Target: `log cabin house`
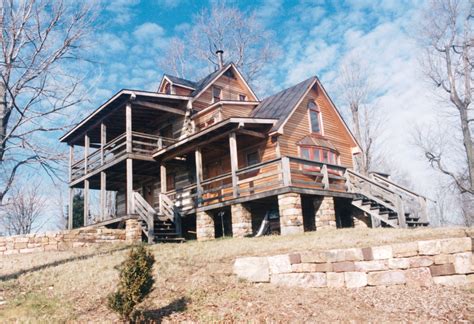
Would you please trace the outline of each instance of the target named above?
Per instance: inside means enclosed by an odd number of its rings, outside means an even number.
[[[401,227],[427,225],[425,198],[393,182],[386,176],[375,173],[365,176],[353,171],[354,156],[360,153],[359,145],[318,78],[312,77],[262,100],[258,98],[234,64],[223,64],[222,59],[219,67],[200,81],[196,82],[164,74],[157,92],[121,90],[61,138],[70,148],[69,185],[70,189],[69,228],[72,228],[72,212],[74,189],[84,189],[84,226],[123,226],[125,219],[136,218],[142,223],[144,239],[150,241],[176,241],[195,238],[205,240],[223,236],[243,237],[275,231],[283,235],[338,227],[367,226]],[[91,215],[91,192],[99,196],[96,216]]]

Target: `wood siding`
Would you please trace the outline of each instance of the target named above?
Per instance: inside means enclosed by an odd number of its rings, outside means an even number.
[[[311,134],[310,125],[307,107],[309,100],[315,100],[321,111],[323,133],[323,137],[333,143],[339,152],[340,156],[340,165],[351,168],[353,167],[352,148],[355,144],[326,96],[318,88],[317,92],[313,87],[291,116],[283,128],[283,135],[279,137],[281,154],[291,156],[299,156],[297,143],[306,136]]]
[[[239,94],[243,94],[247,96],[247,100],[253,100],[253,96],[247,89],[243,82],[236,76],[236,78],[232,78],[222,75],[208,88],[198,97],[193,101],[193,109],[197,110],[201,110],[207,107],[213,103],[212,92],[212,86],[216,86],[222,89],[221,100],[232,100],[239,101]]]

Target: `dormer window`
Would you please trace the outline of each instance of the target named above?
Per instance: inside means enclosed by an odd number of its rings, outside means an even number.
[[[221,101],[222,89],[214,86],[212,89],[213,103]]]
[[[321,129],[321,115],[320,110],[318,106],[313,99],[308,102],[308,109],[310,121],[310,126],[312,134],[313,133],[321,134],[322,133]]]
[[[165,91],[165,94],[171,94],[171,87],[169,83],[166,83],[164,91]]]
[[[239,101],[246,101],[247,99],[246,95],[242,94],[239,94]]]

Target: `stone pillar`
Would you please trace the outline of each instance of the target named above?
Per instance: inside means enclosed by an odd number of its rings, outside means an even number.
[[[215,239],[215,235],[214,220],[212,214],[209,212],[203,211],[201,211],[196,213],[196,230],[197,240],[200,241],[204,241],[208,240]]]
[[[295,193],[287,193],[285,194],[278,195],[278,199],[280,219],[280,229],[281,235],[288,235],[302,233],[304,232],[303,220],[303,216],[301,204],[301,198],[299,194]]]
[[[126,219],[125,232],[125,236],[126,242],[130,244],[134,244],[141,243],[142,241],[142,229],[141,225],[137,219],[128,219],[127,221]]]
[[[243,204],[232,204],[231,207],[232,225],[232,229],[233,237],[244,237],[252,234],[252,224],[251,213],[249,209]]]
[[[315,218],[316,230],[320,230],[333,229],[337,228],[336,221],[336,216],[334,206],[334,201],[333,197],[317,197],[313,199],[314,210],[315,212]]]

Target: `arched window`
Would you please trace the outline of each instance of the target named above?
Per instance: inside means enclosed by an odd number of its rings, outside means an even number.
[[[164,86],[165,94],[171,94],[171,87],[169,83],[166,83],[165,88]]]
[[[307,105],[310,120],[310,124],[311,132],[314,133],[320,134],[322,133],[321,129],[321,114],[320,110],[318,106],[313,99],[308,102],[308,107]]]

